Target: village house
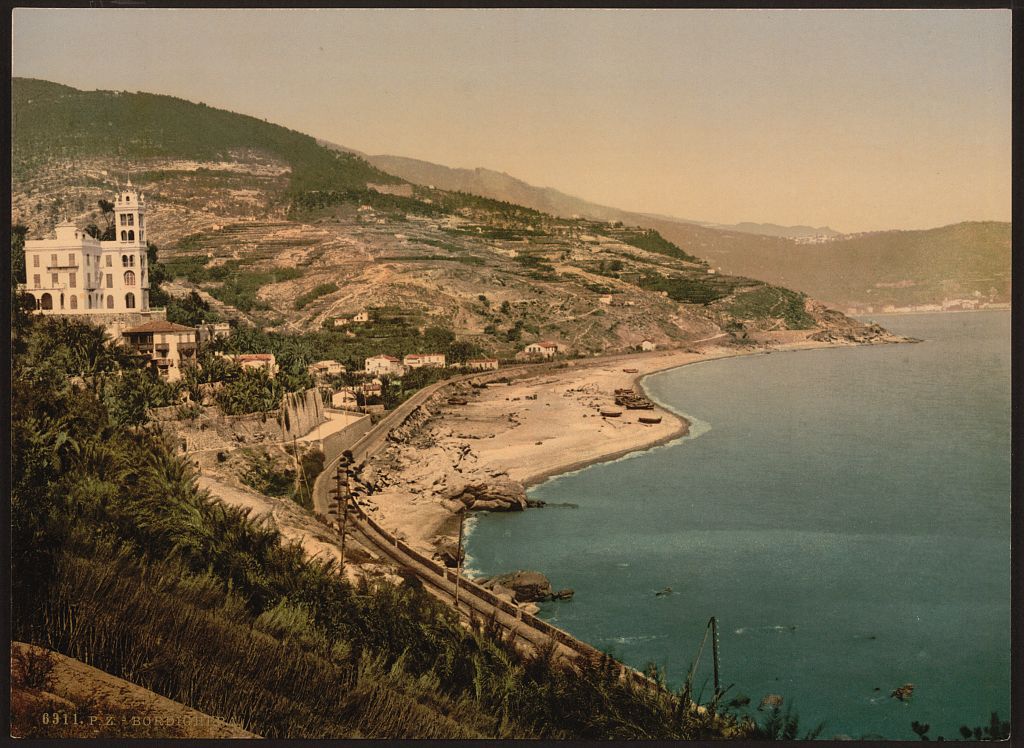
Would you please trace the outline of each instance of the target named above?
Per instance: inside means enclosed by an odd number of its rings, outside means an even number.
[[[346,373],[346,367],[336,360],[323,360],[309,365],[308,370],[309,374],[315,377],[326,377],[338,375]]]
[[[606,305],[610,305],[612,302],[612,297],[609,293],[605,295],[601,295],[598,300],[600,304]]]
[[[229,355],[221,354],[238,364],[242,369],[264,369],[269,377],[273,378],[278,371],[275,354],[270,353],[257,353],[253,354],[237,354]]]
[[[364,323],[369,322],[370,317],[368,312],[364,311],[361,311],[352,316],[352,321],[358,323]]]
[[[150,364],[163,377],[169,381],[176,381],[181,378],[181,368],[184,360],[194,360],[197,346],[197,329],[163,321],[155,320],[136,327],[123,330],[121,335],[126,345],[133,353],[147,358]]]
[[[473,359],[465,362],[464,367],[471,370],[497,370],[499,367],[499,360],[495,358],[482,358],[480,359]]]
[[[231,332],[231,327],[229,323],[225,322],[219,322],[215,323],[203,323],[196,326],[197,336],[197,342],[202,344],[218,338],[228,337]]]
[[[657,344],[649,340],[644,339],[640,344],[640,349],[643,351],[652,351],[657,348]]]
[[[398,358],[384,354],[366,358],[364,368],[367,374],[376,375],[382,375],[399,376],[403,374],[406,369]]]
[[[411,369],[415,369],[424,367],[435,368],[444,368],[446,365],[446,358],[444,354],[432,353],[426,354],[409,354],[404,357],[403,365]]]
[[[527,345],[522,352],[525,356],[534,357],[549,358],[554,356],[560,351],[560,347],[558,343],[551,341],[542,341]]]

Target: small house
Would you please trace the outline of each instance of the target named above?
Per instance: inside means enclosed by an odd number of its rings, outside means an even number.
[[[499,361],[495,358],[483,358],[479,359],[474,359],[470,360],[465,363],[465,368],[473,370],[497,370],[499,367]]]
[[[552,357],[560,351],[560,347],[558,343],[551,341],[540,341],[542,342],[531,343],[524,348],[523,353],[528,356],[546,358]]]
[[[323,360],[309,365],[308,370],[309,374],[315,377],[325,377],[334,376],[346,373],[346,367],[336,360]]]
[[[398,358],[384,354],[376,355],[365,359],[365,370],[368,374],[377,375],[400,375],[404,373],[405,368],[402,363]]]
[[[413,369],[421,368],[425,367],[430,368],[444,368],[446,364],[445,354],[431,353],[425,354],[409,354],[404,357],[403,362],[404,366]]]

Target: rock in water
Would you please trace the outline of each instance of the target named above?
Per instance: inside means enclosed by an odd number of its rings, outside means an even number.
[[[552,599],[553,591],[549,580],[542,574],[535,571],[519,570],[514,572],[497,576],[488,581],[485,586],[491,589],[502,587],[512,590],[516,602],[534,602]]]
[[[563,588],[553,594],[552,599],[557,600],[567,600],[571,599],[574,595],[574,590],[570,588]]]
[[[904,702],[909,700],[913,693],[915,687],[913,683],[906,683],[892,691],[890,696]]]
[[[783,702],[783,696],[776,694],[767,694],[762,699],[758,708],[759,710],[772,709],[776,709],[780,708]]]

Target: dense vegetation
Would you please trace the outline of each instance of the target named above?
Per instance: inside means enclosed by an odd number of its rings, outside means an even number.
[[[323,189],[365,188],[365,183],[397,183],[403,181],[380,171],[356,155],[324,149],[312,137],[259,119],[163,95],[109,91],[83,91],[41,80],[14,78],[12,82],[12,172],[15,179],[26,176],[50,159],[97,156],[133,161],[156,157],[189,158],[199,160],[222,160],[233,150],[245,150],[276,158],[292,167],[290,188],[294,192]]]
[[[17,314],[13,330],[13,367],[22,392],[12,405],[12,627],[15,638],[49,647],[268,737],[408,737],[691,738],[720,735],[729,725],[681,708],[679,700],[662,691],[640,690],[620,682],[609,662],[586,663],[576,670],[555,663],[550,652],[527,657],[480,621],[470,632],[460,627],[452,612],[421,590],[413,578],[404,584],[343,582],[332,565],[304,560],[300,547],[284,545],[276,531],[198,491],[189,464],[175,455],[157,427],[145,421],[125,428],[98,384],[100,375],[129,382],[121,351],[77,323]]]

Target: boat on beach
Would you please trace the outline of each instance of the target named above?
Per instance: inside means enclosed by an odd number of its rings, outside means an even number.
[[[663,419],[659,416],[639,416],[639,422],[643,424],[660,424]]]

